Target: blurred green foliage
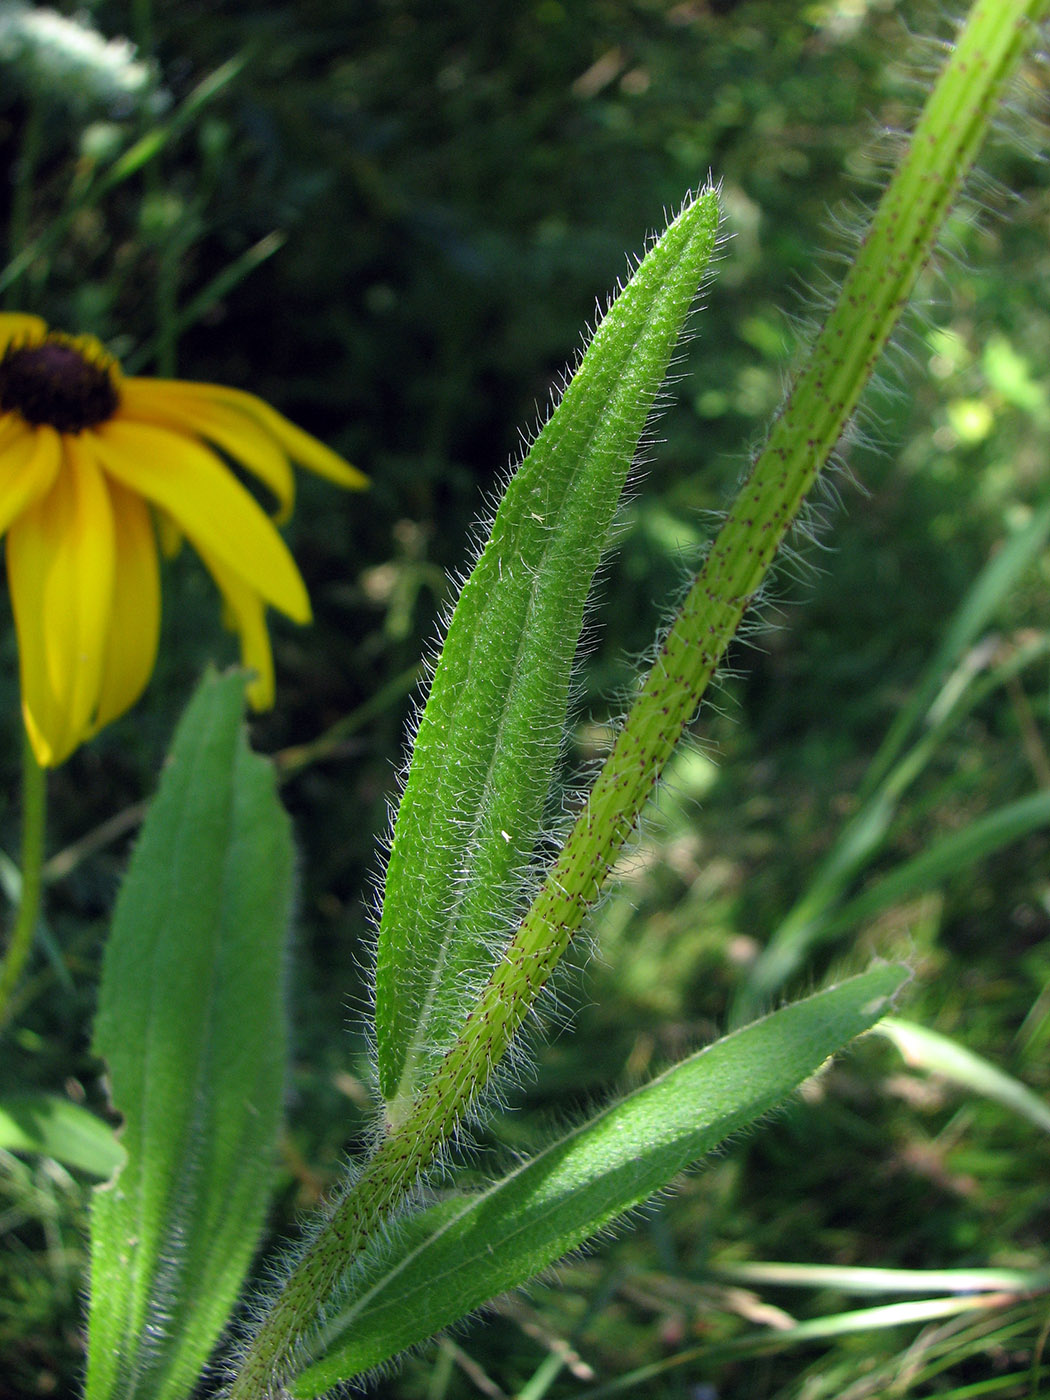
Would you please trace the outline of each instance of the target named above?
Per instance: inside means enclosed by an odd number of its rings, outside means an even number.
[[[100,1],[58,7],[136,42],[150,78],[131,91],[83,91],[6,46],[0,12],[0,156],[11,176],[0,191],[0,225],[40,248],[4,303],[101,336],[135,369],[240,385],[264,396],[370,473],[371,494],[344,498],[306,480],[290,534],[318,614],[309,631],[276,624],[278,707],[254,726],[262,750],[305,744],[389,686],[390,699],[331,756],[294,773],[284,787],[302,847],[300,939],[293,969],[297,1044],[281,1224],[327,1181],[367,1120],[365,1035],[367,893],[406,726],[407,685],[469,550],[468,525],[498,486],[631,251],[711,172],[722,182],[729,238],[698,336],[683,352],[594,615],[602,646],[584,661],[575,758],[586,758],[764,427],[804,334],[784,313],[821,314],[810,293],[850,244],[826,219],[866,193],[913,114],[923,54],[907,33],[946,35],[943,16],[916,0],[494,0],[261,0]],[[817,543],[801,541],[671,779],[615,897],[597,918],[598,960],[567,990],[576,1028],[539,1051],[527,1107],[557,1112],[714,1034],[755,946],[796,898],[849,807],[868,761],[967,585],[1008,527],[1045,495],[1050,382],[1050,175],[1024,151],[1045,144],[1046,71],[1033,69],[941,265],[924,279],[921,306],[838,474]],[[506,1308],[461,1343],[478,1367],[522,1387],[544,1362],[546,1337],[569,1336],[603,1376],[736,1331],[758,1306],[705,1281],[712,1259],[769,1258],[922,1266],[1033,1262],[1046,1238],[1045,1149],[1022,1123],[918,1079],[882,1043],[867,1045],[777,1123],[651,1211],[637,1237],[565,1269],[562,1286]],[[1050,895],[1045,837],[1034,837],[862,933],[861,950],[911,956],[918,985],[910,1012],[1050,1093]],[[85,1195],[66,1175],[7,1159],[3,1164],[0,1398],[74,1393],[79,1360],[76,1244]],[[208,581],[182,558],[168,568],[161,665],[144,702],[54,775],[52,847],[58,851],[146,794],[177,715],[206,657],[233,658]],[[5,1080],[103,1101],[98,1066],[87,1054],[100,937],[126,853],[126,836],[81,861],[49,892],[48,938],[5,1060]],[[1049,778],[1046,674],[1035,674],[973,712],[924,776],[894,832],[886,863]],[[896,1333],[826,1351],[669,1375],[646,1395],[735,1397],[896,1393],[845,1389],[908,1343]],[[17,846],[17,667],[11,626],[3,631],[0,845]],[[411,1398],[476,1394],[452,1344],[411,1364],[383,1393]],[[1034,1314],[1012,1339],[984,1341],[930,1395],[1010,1369],[1039,1331]],[[1045,624],[1050,582],[1045,561],[999,619],[1006,642]],[[155,131],[171,132],[159,151],[96,200],[87,197],[124,150]],[[534,1112],[501,1117],[501,1140],[523,1146],[543,1130]],[[186,102],[218,71],[225,77],[180,125]]]

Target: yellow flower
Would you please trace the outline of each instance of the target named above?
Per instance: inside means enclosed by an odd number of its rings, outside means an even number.
[[[82,742],[133,705],[153,672],[161,616],[157,540],[189,539],[222,592],[231,625],[239,632],[242,660],[256,673],[248,695],[256,709],[272,705],[275,681],[264,609],[272,605],[299,623],[310,620],[310,604],[298,568],[271,520],[220,457],[220,452],[256,476],[276,499],[278,519],[286,518],[294,501],[293,461],[351,490],[368,484],[362,473],[251,394],[210,384],[122,377],[119,366],[94,337],[57,334],[36,316],[0,313],[0,536],[6,532],[6,561],[19,647],[23,714],[36,758],[45,767],[60,763]]]

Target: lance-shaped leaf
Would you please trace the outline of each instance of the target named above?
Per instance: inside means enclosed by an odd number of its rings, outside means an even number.
[[[587,600],[632,459],[716,242],[718,215],[716,195],[709,190],[689,204],[647,255],[600,325],[563,397],[507,487],[486,546],[460,595],[419,726],[389,858],[376,968],[376,1029],[380,1085],[393,1123],[404,1118],[439,1054],[453,1041],[497,953],[493,938],[507,935],[521,906],[524,874],[533,858],[563,731],[570,676]]]
[[[263,1225],[281,1112],[286,1052],[282,960],[293,884],[290,827],[277,798],[270,764],[249,751],[243,733],[243,676],[206,679],[185,714],[120,895],[104,963],[95,1045],[108,1064],[114,1105],[125,1119],[121,1141],[128,1160],[115,1179],[96,1193],[92,1208],[88,1400],[180,1400],[191,1393],[234,1303]]]
[[[666,1185],[681,1170],[776,1105],[835,1052],[878,1020],[908,973],[899,967],[883,966],[791,1006],[708,1047],[597,1114],[481,1194],[440,1204],[403,1224],[403,1233],[352,1275],[353,1296],[310,1349],[328,1353],[302,1371],[289,1388],[295,1397],[313,1397],[415,1344],[461,1318],[493,1296],[525,1282]]]

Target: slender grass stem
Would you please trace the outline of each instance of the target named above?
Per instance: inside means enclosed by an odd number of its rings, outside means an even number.
[[[237,77],[244,65],[244,57],[237,56],[222,65],[198,84],[166,122],[154,124],[99,174],[91,179],[62,211],[56,214],[35,238],[11,254],[8,261],[0,270],[0,293],[8,293],[35,260],[52,255],[61,245],[75,219],[85,210],[97,207],[108,194],[126,182],[158,157],[159,153],[194,123],[201,112]]]
[[[6,1021],[10,1002],[30,952],[40,907],[46,820],[46,772],[38,763],[26,738],[24,744],[23,775],[23,822],[21,872],[22,882],[19,906],[10,940],[0,967],[0,1026]]]
[[[44,124],[44,104],[38,94],[30,93],[27,104],[25,124],[20,152],[14,166],[11,210],[9,222],[9,256],[14,257],[28,248],[34,184],[42,147]],[[9,306],[17,306],[21,292],[21,281],[29,265],[27,261],[18,277],[9,284],[6,299]]]
[[[181,258],[184,246],[181,228],[176,226],[157,231],[154,301],[156,325],[156,365],[158,373],[165,378],[174,378],[177,371],[179,324],[178,319],[178,299]],[[152,0],[132,0],[133,31],[138,50],[151,61],[155,52],[154,14]],[[158,154],[158,158],[147,163],[143,172],[146,199],[155,202],[163,201],[165,190],[162,165],[163,156]],[[143,109],[140,136],[147,137],[149,130],[149,115]]]
[[[274,762],[282,784],[314,764],[339,755],[345,743],[363,727],[403,700],[412,690],[419,678],[421,667],[417,662],[395,676],[353,711],[337,721],[316,738],[306,743],[284,749],[274,755]]]
[[[157,327],[157,341],[156,364],[159,376],[170,379],[176,377],[178,358],[178,291],[182,243],[173,230],[164,245],[158,251],[155,296]],[[149,170],[156,171],[152,165]]]
[[[141,55],[151,61],[155,52],[155,42],[152,0],[132,0],[131,8],[132,14],[132,30],[136,44]]]

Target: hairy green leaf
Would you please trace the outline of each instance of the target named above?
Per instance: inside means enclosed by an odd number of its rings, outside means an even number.
[[[572,666],[588,597],[632,459],[717,239],[717,196],[707,190],[685,208],[647,255],[600,325],[563,397],[510,482],[492,525],[491,536],[459,598],[421,720],[389,858],[376,968],[376,1025],[380,1088],[395,1123],[410,1108],[438,1057],[454,1039],[521,905],[561,742]]]
[[[309,1398],[387,1359],[459,1319],[495,1295],[522,1284],[666,1185],[678,1172],[779,1103],[841,1047],[876,1022],[907,975],[900,967],[884,966],[788,1007],[708,1047],[597,1114],[484,1192],[409,1219],[402,1235],[351,1276],[353,1300],[340,1309],[311,1349],[328,1353],[304,1370],[290,1386],[292,1395]]]
[[[94,1046],[108,1064],[114,1105],[123,1115],[126,1164],[112,1183],[96,1192],[93,1207],[87,1400],[180,1400],[190,1394],[236,1299],[263,1223],[281,1110],[286,1057],[282,962],[292,891],[292,850],[288,821],[277,800],[271,767],[247,748],[242,725],[244,678],[235,675],[205,680],[183,716],[164,775],[120,894],[104,964]]]

